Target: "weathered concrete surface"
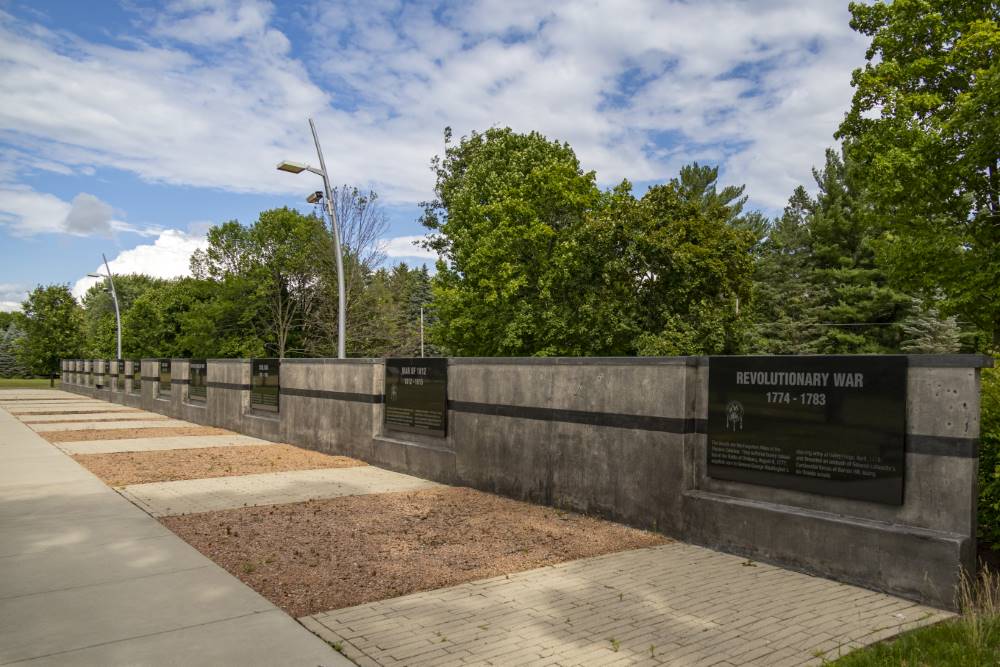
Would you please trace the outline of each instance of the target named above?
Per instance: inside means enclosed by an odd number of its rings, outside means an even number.
[[[50,421],[69,421],[86,423],[90,421],[103,420],[119,420],[123,421],[140,420],[148,420],[153,416],[130,409],[116,411],[90,412],[82,414],[76,411],[61,415],[55,414],[16,414],[19,420],[27,424]]]
[[[250,368],[248,360],[209,360],[206,424],[361,459],[380,466],[445,483],[465,485],[518,498],[593,513],[691,541],[949,607],[961,570],[974,568],[979,381],[978,368],[993,361],[977,355],[913,355],[908,357],[906,458],[903,506],[892,506],[708,478],[706,470],[706,435],[709,359],[700,357],[576,359],[495,358],[449,359],[449,433],[444,439],[397,432],[383,426],[384,363],[379,360],[296,360],[283,363],[281,413],[263,417],[249,413]],[[160,401],[150,409],[175,417],[183,416],[169,401]],[[84,396],[92,391],[74,386]]]
[[[288,664],[307,666],[351,664],[300,625],[150,518],[10,415],[0,409],[0,584],[0,664],[63,665],[121,664],[165,665]],[[14,396],[31,396],[22,390]]]
[[[949,618],[951,614],[897,598],[680,543],[617,553],[324,613],[299,620],[329,641],[343,643],[345,654],[361,666],[406,664],[443,666],[464,664],[627,665],[817,665],[842,653],[916,627]]]
[[[284,504],[344,496],[416,490],[435,487],[437,483],[370,466],[349,468],[306,470],[128,485],[118,489],[122,494],[154,516],[165,516],[232,509],[247,506]]]
[[[266,445],[274,443],[251,437],[239,435],[223,435],[221,436],[181,436],[69,442],[61,442],[54,445],[69,454],[87,454],[170,450],[234,446]]]
[[[115,430],[145,428],[167,428],[190,427],[195,425],[180,420],[166,419],[148,419],[144,420],[131,420],[100,422],[89,421],[62,423],[38,423],[30,425],[33,430],[40,433],[49,432],[90,430]]]
[[[22,407],[15,403],[8,403],[3,406],[16,416],[21,417],[42,413],[71,414],[75,416],[92,416],[97,413],[113,412],[117,415],[134,414],[139,414],[136,409],[124,407],[110,407],[106,402],[68,402],[68,404],[57,403],[53,404],[40,404],[33,403],[28,406]]]

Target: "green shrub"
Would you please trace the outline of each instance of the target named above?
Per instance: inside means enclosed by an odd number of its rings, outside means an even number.
[[[982,370],[981,433],[979,459],[979,499],[978,508],[979,540],[992,545],[996,549],[1000,549],[1000,368]]]

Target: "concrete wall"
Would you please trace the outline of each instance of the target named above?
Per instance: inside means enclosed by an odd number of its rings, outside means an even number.
[[[158,360],[143,360],[142,401],[127,392],[98,391],[83,384],[83,373],[70,374],[69,390],[133,404],[167,415],[331,453],[356,457],[374,464],[447,483],[470,486],[516,498],[596,514],[711,547],[951,608],[960,570],[975,568],[977,439],[979,435],[979,369],[993,362],[979,355],[909,356],[907,399],[906,473],[903,505],[892,506],[709,478],[706,471],[709,359],[698,357],[652,358],[457,358],[449,360],[447,437],[441,438],[385,430],[383,423],[384,362],[379,359],[298,359],[282,361],[279,413],[257,412],[250,407],[250,361],[209,359],[207,402],[189,400],[187,360],[173,359],[171,396],[157,396]],[[98,363],[84,360],[68,366],[87,370]]]

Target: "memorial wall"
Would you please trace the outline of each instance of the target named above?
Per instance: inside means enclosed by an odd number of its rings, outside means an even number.
[[[64,388],[204,424],[362,459],[370,463],[451,484],[465,485],[525,500],[597,514],[696,543],[951,608],[962,568],[974,568],[979,372],[993,360],[979,355],[887,356],[595,358],[309,359],[258,360],[143,360],[141,374],[128,367],[115,391],[97,391],[86,372],[103,368],[100,361],[63,363]]]

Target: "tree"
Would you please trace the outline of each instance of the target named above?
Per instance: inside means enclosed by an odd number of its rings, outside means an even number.
[[[423,223],[432,233],[430,246],[441,255],[434,282],[434,298],[439,319],[434,334],[452,353],[474,355],[554,354],[563,352],[565,347],[552,345],[561,333],[548,327],[556,294],[549,275],[565,248],[558,247],[565,230],[579,223],[600,197],[593,172],[584,173],[569,144],[550,141],[538,133],[518,134],[507,128],[494,128],[450,144],[450,132],[446,131],[446,155],[432,162],[437,175],[435,200],[424,205]]]
[[[716,169],[692,165],[667,184],[655,186],[637,200],[627,180],[606,193],[596,188],[594,172],[584,172],[568,144],[552,141],[537,133],[518,134],[507,128],[474,133],[453,146],[446,130],[446,155],[434,161],[437,199],[425,205],[424,224],[433,233],[428,245],[441,255],[433,283],[434,338],[452,353],[470,355],[598,355],[661,354],[732,351],[742,345],[737,303],[750,297],[751,251],[757,239],[750,230],[759,220],[741,216],[742,187],[716,189]]]
[[[253,226],[245,227],[234,220],[212,228],[208,234],[209,247],[204,251],[197,251],[192,258],[192,267],[194,275],[225,282],[232,288],[244,290],[244,298],[258,305],[262,316],[254,321],[259,335],[278,358],[283,358],[290,352],[304,350],[303,331],[320,302],[322,266],[330,262],[330,241],[322,221],[317,216],[305,216],[292,209],[282,208],[263,211]]]
[[[265,342],[258,337],[254,322],[262,318],[258,302],[247,298],[247,292],[253,293],[254,288],[237,279],[214,280],[193,278],[185,278],[160,282],[138,297],[123,318],[123,355],[130,357],[232,357],[265,356]]]
[[[116,322],[113,299],[106,286],[106,282],[102,280],[91,287],[83,297],[84,329],[86,340],[85,355],[100,358],[113,358],[117,353],[116,330]],[[114,275],[116,290],[124,326],[124,321],[135,300],[149,289],[163,285],[166,281],[141,274]]]
[[[931,306],[924,309],[915,311],[903,323],[904,339],[901,346],[903,352],[913,354],[946,354],[959,352],[961,345],[961,332],[955,317],[942,318],[935,307]]]
[[[82,310],[66,284],[36,287],[22,304],[22,315],[18,320],[25,333],[19,346],[19,359],[33,374],[50,376],[50,386],[53,379],[60,371],[60,359],[80,357],[84,348],[84,339],[82,329]]]
[[[994,346],[1000,345],[1000,5],[991,0],[899,0],[870,4],[850,3],[853,29],[872,38],[867,54],[868,64],[853,73],[854,99],[838,132],[852,161],[865,165],[865,184],[875,211],[889,232],[877,250],[895,280],[928,297],[940,287],[946,296],[942,306],[990,333]]]
[[[757,345],[763,350],[774,353],[882,353],[898,351],[902,336],[901,322],[910,310],[911,299],[891,285],[884,271],[877,265],[874,247],[882,232],[858,183],[858,170],[833,150],[827,150],[824,168],[813,171],[818,193],[813,199],[800,186],[793,194],[782,218],[775,222],[768,238],[763,244],[758,270],[758,319],[761,323]]]
[[[381,240],[388,228],[388,220],[375,191],[364,192],[355,187],[344,185],[332,190],[334,211],[340,228],[344,260],[347,356],[368,355],[372,349],[370,337],[373,321],[379,317],[371,311],[365,293],[371,286],[373,274],[386,258]],[[318,267],[322,272],[318,302],[309,321],[305,344],[308,353],[319,356],[336,354],[338,332],[337,327],[339,303],[333,239],[330,234],[327,255]]]
[[[24,334],[11,317],[7,319],[6,327],[0,328],[0,378],[16,378],[29,376],[28,371],[18,359],[18,347]]]

